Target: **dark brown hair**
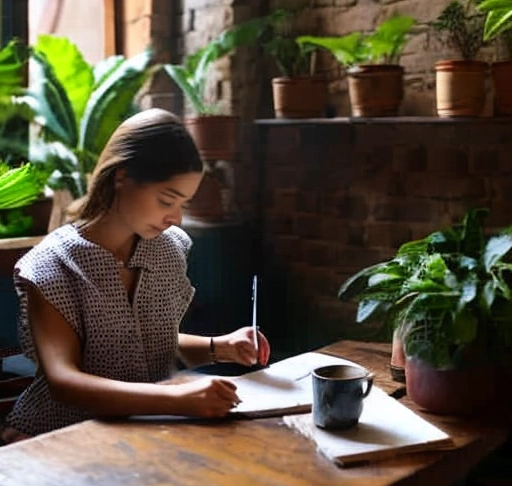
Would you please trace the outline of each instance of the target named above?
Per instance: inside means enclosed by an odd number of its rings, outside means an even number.
[[[112,206],[115,195],[115,174],[118,169],[125,169],[127,177],[140,184],[162,182],[180,174],[203,171],[203,163],[196,147],[188,131],[174,114],[158,108],[154,108],[137,113],[124,121],[114,132],[107,143],[99,158],[88,184],[88,190],[86,196],[74,202],[68,209],[68,221],[82,220],[89,221],[105,213]]]

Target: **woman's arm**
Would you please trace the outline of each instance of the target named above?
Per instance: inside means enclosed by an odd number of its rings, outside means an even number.
[[[109,415],[118,416],[140,414],[168,414],[212,417],[225,415],[239,401],[235,391],[235,385],[226,380],[205,378],[190,383],[175,385],[168,385],[144,383],[132,383],[114,380],[86,373],[81,370],[81,347],[78,337],[70,325],[56,309],[48,303],[35,287],[28,285],[28,307],[30,324],[39,364],[48,381],[52,396],[55,400],[87,411],[95,415]]]

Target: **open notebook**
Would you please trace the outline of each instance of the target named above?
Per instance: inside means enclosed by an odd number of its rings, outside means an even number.
[[[376,460],[392,457],[399,453],[438,449],[445,449],[453,447],[452,441],[447,434],[430,423],[375,386],[365,400],[359,424],[354,428],[346,431],[330,432],[317,428],[313,423],[310,411],[312,402],[312,382],[311,371],[320,366],[335,364],[358,364],[349,361],[320,353],[311,352],[298,355],[273,364],[266,368],[232,379],[237,385],[237,392],[242,402],[231,414],[253,417],[282,416],[285,424],[314,441],[319,451],[338,464],[344,466],[363,461]]]
[[[242,401],[230,414],[252,417],[281,416],[285,414],[307,412],[311,410],[312,400],[312,382],[311,371],[317,367],[334,364],[357,364],[350,361],[320,353],[308,352],[282,360],[262,369],[229,379],[237,385],[237,394]]]

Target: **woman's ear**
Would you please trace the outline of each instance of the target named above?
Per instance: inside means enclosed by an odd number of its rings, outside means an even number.
[[[115,171],[115,188],[117,189],[121,187],[122,187],[126,178],[126,169],[124,168],[120,168]]]

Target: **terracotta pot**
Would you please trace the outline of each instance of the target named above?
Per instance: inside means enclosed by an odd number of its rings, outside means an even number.
[[[501,62],[496,62],[491,65],[491,73],[494,89],[494,116],[512,116],[512,61],[503,61]]]
[[[357,117],[374,117],[397,116],[403,96],[403,67],[398,65],[359,65],[348,70],[348,83],[349,97],[351,106],[352,116]]]
[[[496,413],[502,405],[501,397],[505,396],[504,389],[509,385],[505,383],[503,373],[498,367],[489,364],[478,366],[474,365],[457,369],[448,369],[444,370],[436,369],[415,358],[406,358],[405,370],[407,387],[407,394],[411,400],[426,411],[438,414],[463,415],[479,415]]]
[[[272,79],[272,87],[275,118],[307,118],[324,117],[327,103],[327,80],[321,76],[300,76],[298,77],[280,77]]]
[[[485,82],[488,64],[480,61],[450,60],[439,61],[435,64],[436,78],[436,104],[438,117],[475,117],[482,116],[485,105]]]
[[[185,212],[187,216],[204,221],[220,221],[224,219],[225,215],[222,198],[222,188],[220,183],[210,172],[206,172],[194,197]]]
[[[201,156],[205,161],[226,160],[231,161],[235,159],[237,148],[237,138],[238,118],[234,116],[214,115],[206,115],[202,116],[184,118],[184,124],[189,131],[196,144]]]

